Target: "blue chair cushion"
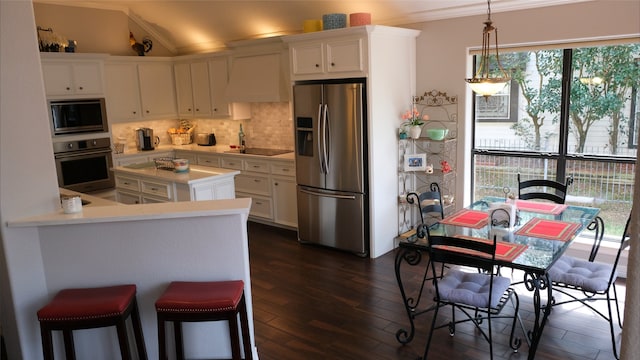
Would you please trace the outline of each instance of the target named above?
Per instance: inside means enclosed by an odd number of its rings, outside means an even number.
[[[579,287],[588,292],[601,292],[606,291],[609,287],[609,282],[613,267],[613,265],[596,262],[592,262],[564,255],[553,265],[549,271],[550,281],[562,283]],[[618,274],[614,274],[613,278],[614,282]]]
[[[469,305],[475,307],[484,308],[488,308],[491,275],[479,273],[466,272],[454,269],[450,269],[438,283],[438,291],[441,300]],[[491,307],[494,308],[498,305],[502,296],[509,287],[511,283],[510,279],[502,276],[493,276],[493,293],[491,297]]]

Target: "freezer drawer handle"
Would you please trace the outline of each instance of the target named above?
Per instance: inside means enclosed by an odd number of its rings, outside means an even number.
[[[357,198],[353,195],[337,195],[322,193],[305,190],[300,190],[300,192],[305,193],[310,195],[321,196],[330,197],[340,199],[345,199],[354,200]]]

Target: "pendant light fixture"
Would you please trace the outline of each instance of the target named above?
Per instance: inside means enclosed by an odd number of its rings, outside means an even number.
[[[493,95],[502,90],[511,79],[500,63],[498,43],[498,29],[492,25],[491,14],[490,0],[488,0],[488,17],[484,24],[482,46],[482,50],[480,62],[474,77],[466,80],[473,92],[486,97]],[[489,61],[491,33],[495,33],[495,56],[497,64],[497,71],[492,75],[490,71]]]

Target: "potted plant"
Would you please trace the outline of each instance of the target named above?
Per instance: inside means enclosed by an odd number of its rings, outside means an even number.
[[[402,133],[408,134],[411,138],[416,139],[420,137],[425,120],[426,122],[429,118],[428,114],[421,116],[419,111],[418,111],[415,106],[410,110],[405,111],[401,117],[403,121],[400,128],[400,137],[402,138]]]

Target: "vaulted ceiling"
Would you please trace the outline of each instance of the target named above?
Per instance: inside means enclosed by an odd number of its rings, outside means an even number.
[[[351,13],[366,12],[371,14],[373,24],[395,26],[441,19],[483,14],[487,14],[487,0],[481,0],[314,0],[177,0],[33,0],[36,2],[114,10],[119,10],[128,13],[129,17],[157,39],[174,54],[204,52],[219,49],[234,41],[297,33],[301,32],[304,20],[309,19],[321,19],[323,14],[334,13]],[[492,13],[593,0],[493,0],[491,4]]]

